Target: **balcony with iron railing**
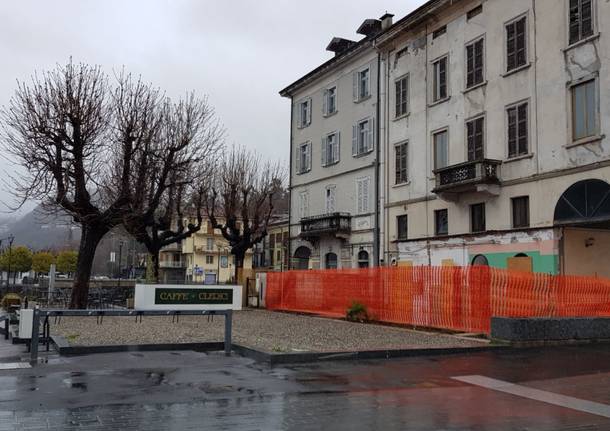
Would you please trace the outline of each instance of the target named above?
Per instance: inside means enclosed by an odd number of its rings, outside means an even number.
[[[351,232],[351,214],[347,213],[330,213],[301,219],[301,230],[300,237],[312,239],[324,236],[334,236],[339,237],[349,235]]]
[[[182,250],[182,243],[180,242],[176,242],[178,243],[173,243],[165,246],[160,250],[163,252],[181,252]]]
[[[181,261],[161,260],[159,263],[159,267],[165,269],[179,269],[186,268],[186,265],[187,266],[185,261]]]
[[[436,184],[433,193],[444,196],[462,193],[481,192],[497,195],[497,189],[500,183],[500,166],[502,162],[498,160],[484,159],[480,159],[438,169],[434,171]]]

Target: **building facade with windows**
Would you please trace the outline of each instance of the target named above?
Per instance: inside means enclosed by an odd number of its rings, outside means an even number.
[[[235,267],[234,257],[230,252],[230,246],[218,229],[213,229],[210,223],[206,222],[199,231],[179,244],[173,244],[162,249],[160,253],[160,268],[162,273],[161,278],[164,282],[169,282],[184,283],[182,282],[213,284],[218,282],[223,283],[229,283],[234,279]],[[248,250],[244,260],[244,272],[249,273],[252,269],[252,251]]]
[[[610,2],[597,0],[432,0],[375,37],[374,45],[380,54],[380,80],[381,96],[379,140],[383,154],[380,196],[384,208],[380,221],[380,240],[384,261],[404,265],[461,265],[480,264],[540,272],[610,276],[610,178],[610,44]]]
[[[610,254],[610,143],[607,137],[610,119],[610,75],[606,71],[610,63],[610,2],[596,0],[431,0],[393,25],[387,13],[381,20],[366,20],[360,30],[366,36],[358,42],[335,38],[329,46],[335,57],[280,92],[292,101],[291,140],[291,193],[289,250],[292,268],[328,268],[364,266],[377,264],[418,265],[484,265],[536,272],[610,276],[606,262]]]
[[[256,270],[264,270],[280,272],[288,269],[289,259],[288,249],[289,241],[289,229],[288,216],[281,215],[273,218],[269,223],[267,229],[267,236],[258,244],[254,248],[253,265]]]
[[[391,24],[391,15],[386,15],[380,19],[367,19],[357,31],[364,37],[358,42],[334,37],[327,49],[335,53],[333,58],[287,87],[279,93],[292,101],[290,184],[291,199],[290,212],[290,237],[288,247],[291,269],[329,268],[347,268],[373,265],[379,255],[377,248],[379,208],[377,195],[380,152],[377,144],[379,95],[378,86],[378,54],[373,45],[375,36]]]

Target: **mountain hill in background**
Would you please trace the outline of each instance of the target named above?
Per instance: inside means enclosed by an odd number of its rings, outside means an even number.
[[[6,236],[10,234],[14,236],[14,245],[23,245],[35,250],[46,250],[77,249],[80,238],[80,228],[72,223],[71,218],[65,214],[57,213],[50,214],[43,211],[40,206],[20,218],[4,223],[2,237]]]

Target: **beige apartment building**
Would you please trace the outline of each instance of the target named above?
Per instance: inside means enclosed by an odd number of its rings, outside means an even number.
[[[423,265],[482,265],[538,272],[610,276],[610,159],[610,144],[607,138],[610,116],[610,2],[598,0],[432,0],[393,24],[391,16],[366,21],[362,28],[371,30],[358,43],[334,38],[329,48],[337,51],[336,56],[281,92],[292,100],[290,252],[296,267],[356,267],[360,251],[373,252],[370,264]],[[360,98],[362,70],[369,70],[367,98]],[[367,205],[362,205],[360,178],[369,178]],[[360,154],[360,130],[372,134]],[[371,118],[370,128],[361,128],[361,121]]]
[[[375,45],[381,54],[382,84],[385,94],[381,135],[384,151],[383,226],[387,259],[402,265],[460,265],[481,264],[540,272],[610,276],[610,165],[610,143],[607,138],[610,116],[610,2],[587,0],[477,0],[445,1],[431,1],[376,38]]]
[[[230,246],[218,229],[213,229],[208,221],[202,226],[201,230],[185,240],[180,244],[171,245],[163,249],[160,254],[161,279],[165,282],[186,282],[212,284],[219,283],[228,283],[233,281],[235,272],[234,256],[230,252]],[[248,250],[244,260],[244,273],[252,271],[252,251]]]

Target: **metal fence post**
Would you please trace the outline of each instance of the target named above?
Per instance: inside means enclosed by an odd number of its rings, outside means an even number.
[[[9,338],[10,319],[11,318],[6,317],[4,321],[5,332],[4,336],[5,340],[8,340]]]
[[[30,364],[35,365],[38,360],[38,356],[40,321],[40,309],[36,307],[33,311],[32,331],[30,343]]]
[[[231,355],[232,333],[232,310],[227,310],[225,316],[225,339],[224,341],[225,353],[226,357]]]

